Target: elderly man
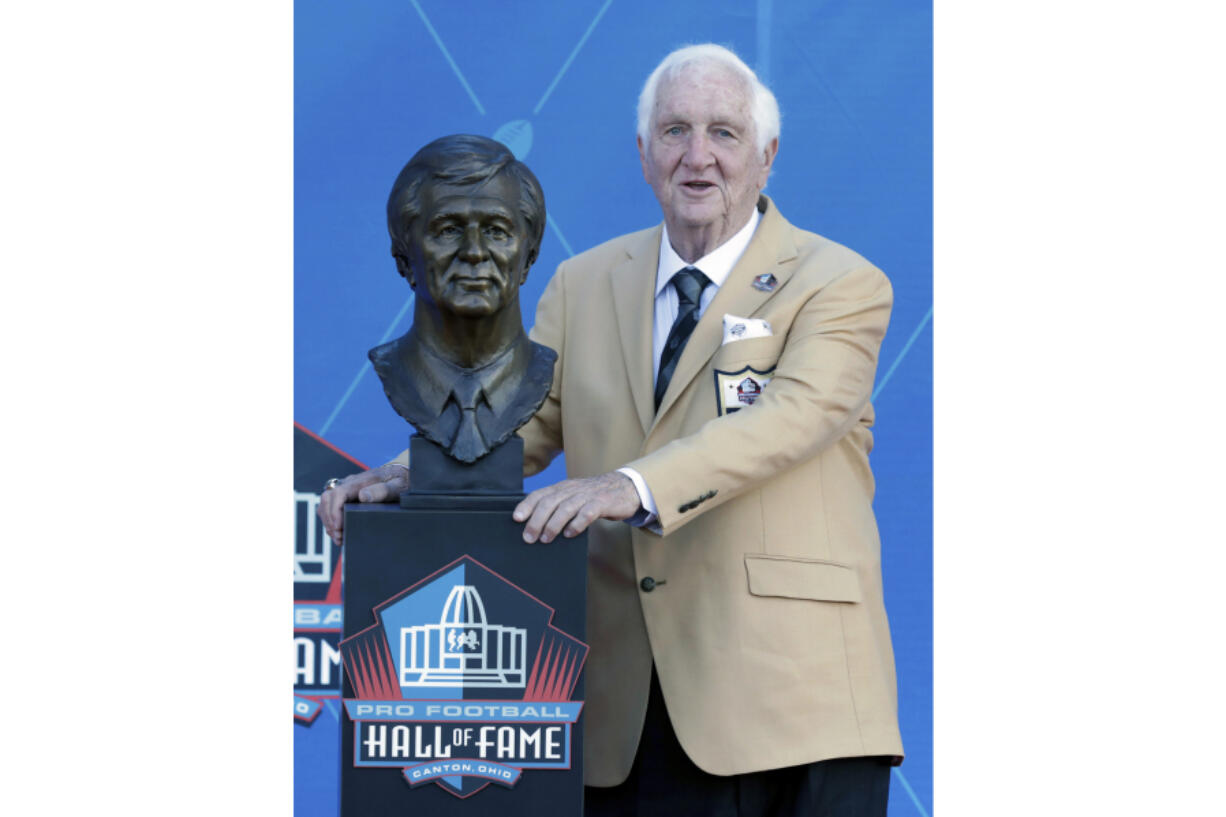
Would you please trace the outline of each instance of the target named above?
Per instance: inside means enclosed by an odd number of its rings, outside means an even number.
[[[570,479],[533,492],[513,512],[528,542],[589,530],[588,642],[585,766],[588,814],[715,815],[885,815],[891,760],[901,755],[892,651],[882,597],[878,537],[872,508],[870,392],[893,298],[886,276],[854,252],[789,224],[762,191],[778,149],[779,117],[774,97],[732,52],[704,44],[672,52],[647,79],[638,105],[638,143],[643,172],[662,208],[663,224],[598,246],[561,264],[539,304],[532,339],[559,351],[551,394],[524,428],[526,473],[536,473],[564,447]],[[349,479],[325,495],[320,512],[328,529],[338,536],[343,502],[388,500],[406,484],[404,460]]]

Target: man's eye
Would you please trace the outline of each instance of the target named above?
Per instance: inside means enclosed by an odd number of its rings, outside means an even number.
[[[726,129],[718,129],[716,134],[722,138],[732,138],[733,136],[732,132]]]
[[[680,126],[672,126],[666,130],[666,134],[672,136],[678,136],[682,134],[683,130]]]
[[[489,237],[495,240],[505,240],[510,237],[509,232],[503,228],[498,226],[491,226],[485,229],[485,234]]]
[[[453,238],[459,236],[461,232],[460,228],[454,225],[444,225],[438,229],[436,234],[441,237],[446,237]]]

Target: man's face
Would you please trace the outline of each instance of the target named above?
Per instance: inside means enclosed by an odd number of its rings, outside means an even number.
[[[742,78],[720,65],[689,66],[677,76],[660,82],[646,144],[638,140],[644,175],[659,201],[671,235],[691,231],[706,232],[719,240],[708,247],[713,249],[740,229],[747,221],[767,180],[777,146],[777,139],[760,152],[756,146],[756,133],[751,111],[750,90]]]
[[[479,186],[456,186],[435,182],[424,182],[420,194],[420,211],[411,228],[409,239],[409,281],[419,298],[425,299],[435,310],[473,318],[485,317],[501,311],[514,302],[528,270],[528,229],[517,205],[519,194],[518,182],[503,172]]]

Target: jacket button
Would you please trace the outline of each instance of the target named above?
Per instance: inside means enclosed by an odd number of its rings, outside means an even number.
[[[641,589],[646,592],[651,592],[656,586],[656,580],[652,577],[649,576],[642,579],[640,583]]]

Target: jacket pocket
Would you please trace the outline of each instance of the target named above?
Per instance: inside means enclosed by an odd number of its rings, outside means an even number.
[[[781,597],[822,601],[855,603],[862,599],[856,571],[849,566],[835,562],[760,554],[745,554],[749,593],[758,596]]]
[[[773,362],[777,360],[783,349],[785,336],[769,336],[736,341],[721,345],[712,359],[712,363],[715,368],[724,368],[746,362],[768,360]]]

